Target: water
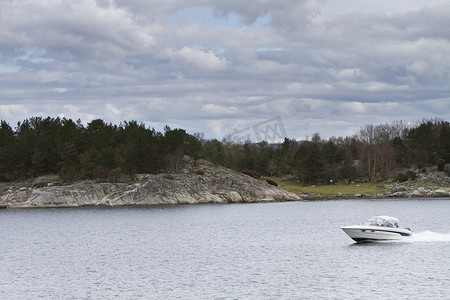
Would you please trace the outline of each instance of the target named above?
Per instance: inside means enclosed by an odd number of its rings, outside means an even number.
[[[450,201],[435,199],[405,200],[342,200],[336,201],[154,207],[0,210],[0,299],[282,299],[450,299]],[[404,226],[411,227],[416,234],[409,241],[360,244],[355,244],[339,227],[346,224],[357,223],[375,215],[390,215],[398,217]]]

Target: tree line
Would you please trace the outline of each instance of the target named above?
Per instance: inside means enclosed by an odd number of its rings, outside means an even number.
[[[81,179],[104,179],[117,180],[124,176],[128,176],[139,173],[156,173],[163,169],[178,170],[183,155],[188,155],[197,158],[201,148],[199,139],[189,134],[185,130],[165,128],[164,134],[148,128],[134,121],[125,122],[117,126],[99,119],[91,121],[85,128],[79,119],[75,122],[69,118],[33,117],[18,124],[14,130],[5,121],[1,121],[0,128],[0,180],[10,180],[33,177],[44,174],[59,174],[63,179],[70,181]]]
[[[435,165],[442,171],[445,165],[450,163],[450,126],[449,122],[438,120],[425,120],[412,124],[400,121],[388,124],[372,125],[367,125],[361,128],[359,132],[350,137],[332,137],[328,139],[322,139],[319,133],[314,133],[311,139],[306,141],[299,141],[286,139],[280,144],[271,145],[266,142],[238,144],[220,142],[216,140],[203,142],[204,154],[208,159],[256,177],[261,176],[292,176],[304,184],[319,183],[326,183],[332,180],[353,180],[357,178],[362,178],[368,180],[380,180],[390,177],[404,176],[401,169],[413,167],[420,169]]]
[[[394,176],[400,169],[413,166],[420,168],[435,165],[442,171],[445,164],[450,163],[450,123],[439,120],[426,120],[412,125],[401,121],[388,124],[366,125],[357,133],[351,137],[322,139],[319,133],[315,133],[309,141],[298,141],[286,138],[281,144],[270,144],[265,141],[257,143],[247,142],[239,144],[224,140],[204,139],[201,134],[190,134],[182,129],[172,129],[166,126],[163,133],[135,121],[124,122],[119,125],[107,123],[100,119],[94,120],[84,126],[80,120],[76,121],[64,118],[51,118],[33,117],[18,123],[14,129],[5,121],[0,121],[0,180],[5,181],[28,178],[46,174],[58,174],[65,180],[92,179],[116,181],[141,173],[157,173],[163,171],[177,172],[183,167],[183,156],[188,155],[195,159],[203,158],[213,162],[256,177],[267,176],[292,176],[304,183],[327,183],[330,179],[343,180],[352,180],[358,178],[373,180]]]

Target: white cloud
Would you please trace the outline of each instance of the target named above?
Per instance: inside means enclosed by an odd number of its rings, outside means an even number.
[[[68,89],[66,88],[53,88],[49,90],[52,91],[53,91],[57,93],[63,93],[68,91]]]
[[[67,105],[63,105],[63,111],[67,113],[78,113],[80,111],[80,107],[76,105],[70,104],[65,104]]]
[[[27,108],[23,105],[17,104],[0,104],[0,111],[1,119],[9,121],[8,120],[15,117],[15,116],[20,115],[22,116],[28,112]],[[12,126],[17,122],[12,122],[14,123],[10,124]],[[16,121],[20,121],[22,120],[18,120]]]
[[[3,73],[15,73],[19,71],[21,69],[18,66],[10,64],[0,64],[0,74]]]
[[[344,68],[346,69],[337,70],[333,70],[332,73],[336,78],[338,80],[346,80],[344,81],[352,80],[356,80],[360,79],[363,75],[363,73],[357,68]]]
[[[106,110],[107,110],[111,112],[116,115],[120,115],[122,111],[123,110],[118,109],[115,105],[111,104],[106,104]]]
[[[223,106],[215,104],[207,104],[202,106],[201,111],[207,115],[209,116],[213,115],[214,116],[224,116],[234,114],[238,111],[238,108],[234,106],[228,107]]]
[[[187,47],[183,47],[182,49],[178,50],[169,49],[167,52],[168,56],[175,59],[175,60],[179,60],[183,63],[184,62],[206,71],[220,71],[225,70],[227,66],[227,62],[225,58],[217,56],[213,51],[203,51],[198,49]]]

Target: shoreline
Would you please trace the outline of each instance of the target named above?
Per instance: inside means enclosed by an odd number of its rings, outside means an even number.
[[[160,208],[169,207],[192,206],[215,205],[232,205],[251,204],[272,203],[295,202],[323,202],[328,201],[351,200],[390,200],[394,201],[399,199],[410,200],[418,200],[423,199],[449,201],[450,197],[431,197],[427,196],[413,197],[333,197],[315,197],[303,198],[300,200],[296,199],[290,200],[263,200],[265,199],[249,202],[209,202],[168,204],[134,204],[112,205],[104,204],[92,205],[54,206],[15,206],[1,205],[0,210],[20,210],[51,209],[87,209],[91,208],[96,209],[105,209],[128,208]]]
[[[415,181],[401,182],[403,183],[394,182],[370,182],[350,183],[340,183],[329,185],[303,185],[294,181],[279,181],[278,186],[290,192],[295,193],[301,197],[308,200],[321,199],[343,199],[362,198],[369,199],[392,198],[446,198],[450,197],[450,186],[448,180],[444,182]]]
[[[187,157],[184,162],[185,168],[180,173],[139,174],[132,180],[124,182],[101,182],[89,180],[66,183],[62,182],[58,175],[46,175],[22,181],[8,182],[0,182],[0,209],[11,208],[49,208],[139,206],[215,204],[250,203],[301,201],[318,201],[359,199],[374,200],[379,199],[450,198],[450,178],[445,172],[431,172],[418,180],[401,182],[385,181],[378,182],[374,181],[339,182],[335,184],[313,185],[303,185],[298,182],[285,180],[274,177],[264,179],[256,179],[244,174],[214,164],[204,160],[193,161]]]
[[[450,196],[414,196],[416,197],[408,196],[405,197],[401,196],[364,196],[360,197],[342,196],[341,197],[335,196],[320,196],[318,197],[305,197],[304,196],[303,201],[322,201],[333,200],[331,201],[338,200],[386,200],[407,199],[411,199],[409,200],[418,199],[435,199],[450,200]]]
[[[257,200],[246,202],[218,202],[210,201],[212,202],[180,203],[172,203],[138,204],[133,204],[131,203],[127,204],[113,205],[102,203],[95,204],[73,205],[65,205],[43,206],[16,206],[0,205],[0,209],[9,209],[7,210],[16,209],[20,210],[33,209],[85,209],[92,208],[96,209],[111,208],[111,209],[118,208],[136,208],[151,207],[158,208],[170,207],[191,206],[214,205],[232,205],[251,204],[272,203],[295,202],[308,202],[319,201],[320,199],[309,200],[301,199],[286,199],[282,200],[266,199]]]

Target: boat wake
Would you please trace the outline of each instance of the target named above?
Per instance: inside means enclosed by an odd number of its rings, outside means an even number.
[[[410,237],[401,241],[403,242],[450,242],[450,233],[445,234],[443,233],[438,233],[430,231],[426,231],[422,232],[415,233]]]

